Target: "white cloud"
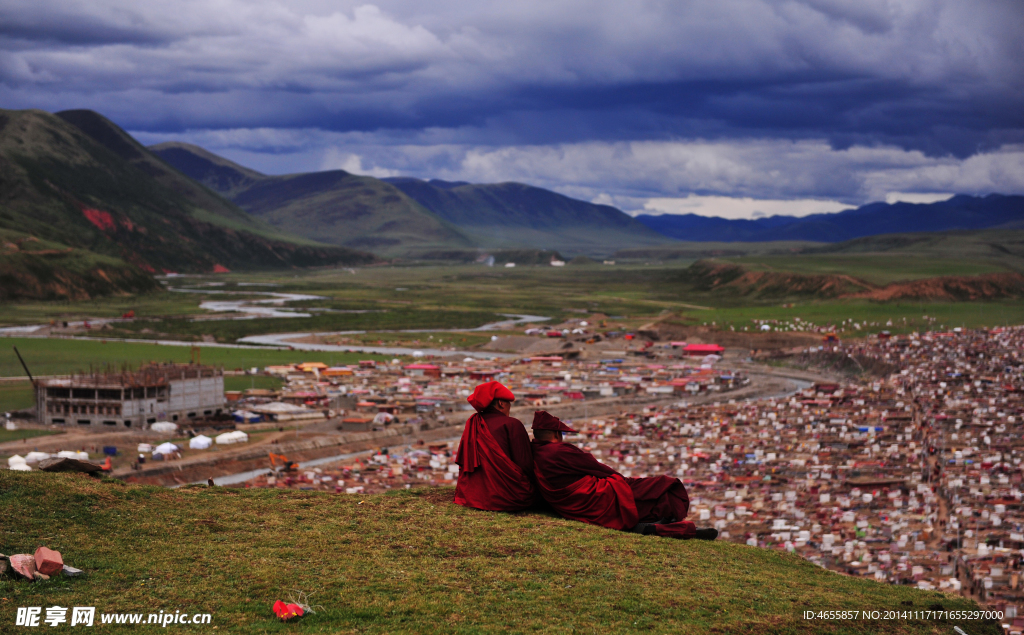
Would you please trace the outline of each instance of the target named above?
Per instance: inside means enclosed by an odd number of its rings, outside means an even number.
[[[920,204],[925,204],[938,202],[947,200],[953,197],[956,193],[919,193],[897,192],[891,192],[885,195],[885,201],[890,204],[898,202],[902,202]]]
[[[320,170],[328,170],[339,169],[353,174],[383,178],[397,176],[401,173],[394,170],[387,169],[376,166],[368,168],[364,168],[362,164],[362,157],[356,154],[342,152],[334,148],[330,148],[325,153]]]
[[[735,198],[724,196],[704,196],[690,195],[685,198],[651,198],[644,205],[643,212],[650,214],[694,214],[702,216],[736,219],[749,219],[776,216],[792,216],[801,217],[813,214],[838,212],[856,207],[835,201],[810,199],[784,200],[770,200],[747,198]]]

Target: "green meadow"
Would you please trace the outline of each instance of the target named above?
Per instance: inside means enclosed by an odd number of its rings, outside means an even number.
[[[955,625],[974,635],[1002,633],[995,622],[936,619],[884,619],[808,620],[804,612],[978,610],[970,599],[838,575],[785,552],[723,542],[677,541],[614,531],[534,512],[515,514],[483,512],[453,505],[453,488],[419,488],[369,496],[280,490],[189,487],[171,490],[63,474],[3,472],[0,479],[0,550],[9,554],[30,552],[42,544],[61,552],[66,563],[86,571],[80,578],[57,577],[34,584],[0,577],[0,624],[13,625],[16,606],[93,606],[98,613],[189,613],[211,613],[210,626],[173,625],[174,632],[233,633],[596,633],[764,633],[797,634],[952,633]],[[304,598],[316,611],[290,623],[281,623],[270,610],[275,601]],[[125,627],[102,626],[98,616],[92,632],[120,632]],[[158,626],[140,625],[131,629],[163,633]]]
[[[16,346],[35,377],[40,376],[128,368],[133,369],[150,362],[169,362],[184,363],[192,360],[190,347],[127,342],[112,340],[80,340],[33,338],[2,338],[0,343],[5,345],[0,351],[0,377],[24,376],[24,372],[12,348]],[[386,359],[381,356],[362,353],[295,351],[253,348],[234,348],[204,347],[199,344],[201,362],[231,370],[246,370],[253,367],[261,368],[268,365],[295,363],[305,361],[319,361],[330,365],[354,363],[361,359]]]

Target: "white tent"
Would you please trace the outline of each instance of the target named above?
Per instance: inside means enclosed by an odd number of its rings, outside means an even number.
[[[163,421],[154,423],[150,427],[150,429],[156,432],[161,433],[173,433],[177,431],[178,425],[171,422]]]
[[[58,452],[56,456],[59,458],[70,458],[82,460],[88,460],[89,456],[87,452],[75,451],[68,451],[67,450]]]
[[[248,435],[241,431],[234,431],[221,434],[216,437],[216,444],[224,444],[243,443],[248,441]]]
[[[208,449],[212,444],[212,439],[204,435],[198,435],[190,440],[189,445],[190,449]]]
[[[52,455],[44,452],[33,451],[28,453],[24,458],[24,462],[31,463],[38,462],[46,459],[51,458]]]
[[[17,454],[8,458],[7,462],[8,462],[9,467],[13,469],[17,465],[26,465],[26,459]]]
[[[144,443],[139,443],[137,449],[138,452],[143,453],[147,453],[152,452],[153,448],[152,444]]]
[[[174,444],[169,442],[165,442],[165,443],[158,445],[153,451],[154,454],[168,455],[178,451],[179,447]]]
[[[31,468],[27,464],[23,463],[19,463],[9,467],[10,470],[15,471],[31,471]]]

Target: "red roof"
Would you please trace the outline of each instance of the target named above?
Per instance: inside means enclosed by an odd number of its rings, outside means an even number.
[[[720,353],[724,351],[724,348],[716,344],[687,344],[683,350],[687,352],[697,353],[714,354]]]

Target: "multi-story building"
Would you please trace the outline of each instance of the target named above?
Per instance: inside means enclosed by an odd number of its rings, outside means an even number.
[[[221,413],[225,407],[223,369],[191,364],[153,364],[132,372],[77,375],[37,381],[35,394],[38,417],[40,423],[100,426],[118,426],[143,428],[158,421],[182,421]]]

